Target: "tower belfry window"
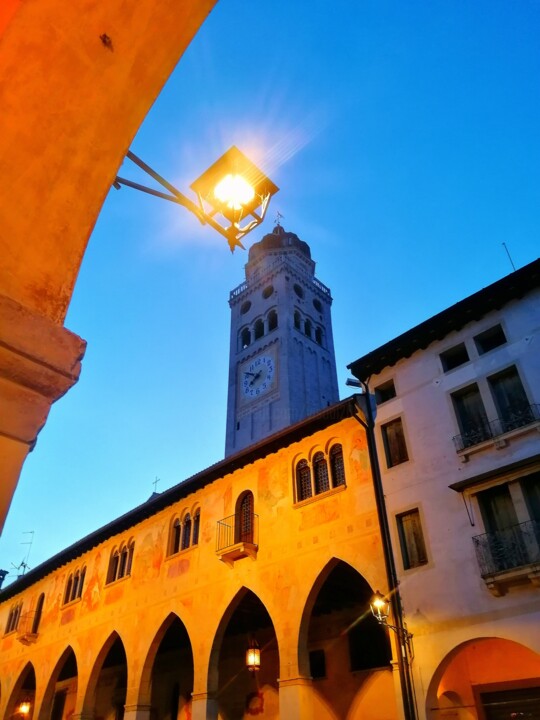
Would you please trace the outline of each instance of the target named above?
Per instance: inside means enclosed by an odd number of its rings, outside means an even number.
[[[295,310],[294,317],[294,325],[295,329],[300,330],[301,324],[301,317],[299,312]]]
[[[276,310],[272,310],[268,315],[268,331],[270,332],[278,328],[278,318]]]
[[[312,326],[310,320],[306,320],[305,322],[304,329],[305,335],[309,338],[313,337],[312,336]]]
[[[264,335],[264,325],[263,321],[260,319],[255,322],[254,329],[254,339],[256,340],[262,338]]]
[[[251,343],[251,333],[249,329],[250,328],[245,328],[242,330],[241,337],[241,349],[247,348]]]

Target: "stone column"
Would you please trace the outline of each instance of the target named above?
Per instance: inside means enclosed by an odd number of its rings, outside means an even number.
[[[305,677],[297,677],[284,680],[278,680],[279,684],[279,708],[280,718],[294,718],[294,720],[313,720],[312,683],[312,679]]]
[[[217,720],[218,716],[218,703],[213,694],[214,693],[201,692],[203,693],[192,693],[192,720]]]
[[[33,449],[39,432],[45,423],[52,403],[62,396],[77,382],[81,368],[81,361],[86,348],[86,342],[61,326],[21,305],[8,297],[0,295],[0,528],[1,532],[22,467],[28,453]]]

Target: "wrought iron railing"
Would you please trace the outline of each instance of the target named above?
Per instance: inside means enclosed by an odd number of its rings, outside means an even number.
[[[489,421],[487,419],[482,419],[473,425],[467,426],[462,434],[456,436],[452,439],[458,452],[478,444],[487,440],[492,439],[516,429],[529,425],[540,420],[540,406],[536,404],[532,404],[510,409],[499,418]]]
[[[532,520],[511,527],[477,536],[472,538],[482,577],[492,575],[524,566],[540,563],[540,521]]]
[[[217,522],[216,552],[220,552],[239,543],[246,543],[258,545],[258,536],[259,520],[258,515],[252,514],[249,519],[243,518],[239,515],[232,515]]]

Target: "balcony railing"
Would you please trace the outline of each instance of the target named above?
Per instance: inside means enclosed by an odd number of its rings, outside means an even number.
[[[525,566],[540,563],[540,521],[532,520],[504,529],[472,537],[482,577],[493,575]]]
[[[494,439],[519,428],[527,426],[540,420],[540,406],[536,404],[514,408],[507,412],[500,418],[490,421],[484,419],[473,425],[469,425],[463,433],[454,437],[453,440],[457,452],[461,451],[490,439]]]
[[[248,519],[242,518],[238,515],[232,515],[217,522],[216,552],[221,554],[234,547],[240,544],[258,546],[258,534],[259,520],[258,515],[254,514]]]

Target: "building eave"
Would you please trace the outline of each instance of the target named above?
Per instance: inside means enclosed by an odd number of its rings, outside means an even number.
[[[529,457],[491,470],[463,480],[450,484],[448,487],[453,490],[460,493],[470,488],[490,480],[495,480],[503,477],[517,471],[523,471],[532,470],[540,464],[540,453]]]
[[[347,367],[356,378],[365,381],[371,376],[380,373],[384,368],[393,366],[399,361],[409,357],[419,350],[425,349],[432,343],[443,339],[452,332],[459,331],[470,322],[477,321],[490,312],[499,309],[511,301],[522,297],[540,286],[540,258],[533,262],[453,305],[351,363]]]

